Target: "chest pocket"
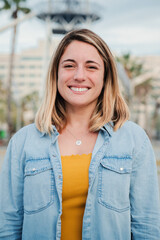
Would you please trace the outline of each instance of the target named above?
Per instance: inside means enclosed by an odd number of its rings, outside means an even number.
[[[130,181],[131,165],[131,158],[127,156],[128,157],[108,157],[103,159],[100,164],[99,171],[99,182],[98,195],[98,199],[99,203],[108,208],[117,211],[117,212],[121,212],[129,210],[130,205],[129,198]]]
[[[43,158],[44,159],[32,159],[27,161],[26,164],[25,168],[24,189],[24,211],[29,214],[37,212],[42,210],[46,208],[52,204],[54,199],[54,181],[53,170],[50,161],[50,159],[46,158],[47,159]]]

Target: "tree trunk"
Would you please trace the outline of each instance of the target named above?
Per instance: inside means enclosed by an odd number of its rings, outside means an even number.
[[[13,33],[11,45],[11,52],[9,64],[9,68],[8,83],[8,89],[7,93],[8,91],[7,98],[7,117],[8,133],[8,138],[10,139],[11,136],[13,132],[13,128],[12,115],[11,102],[12,104],[12,82],[13,76],[14,60],[15,51],[16,39],[16,35],[17,29],[16,24],[13,29]]]

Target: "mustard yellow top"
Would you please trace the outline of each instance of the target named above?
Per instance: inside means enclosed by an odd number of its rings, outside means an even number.
[[[92,154],[88,154],[77,155],[67,156],[63,156],[61,157],[62,163],[63,183],[62,194],[62,217],[61,215],[62,227],[61,240],[81,240],[82,238],[82,223],[86,200],[88,192],[89,180],[89,167]]]

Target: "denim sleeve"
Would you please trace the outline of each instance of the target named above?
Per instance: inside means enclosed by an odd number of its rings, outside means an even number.
[[[143,143],[139,148],[134,155],[133,160],[133,168],[131,176],[130,194],[131,210],[131,230],[132,240],[160,240],[160,213],[159,198],[158,179],[157,174],[156,161],[152,147],[150,142],[147,136],[145,134],[145,139]]]
[[[10,143],[9,143],[4,161],[0,175],[0,239],[15,240],[23,239],[22,238],[22,232],[23,212],[23,176],[20,165],[20,160],[18,156],[17,151],[16,145],[14,141],[14,139],[11,139]]]

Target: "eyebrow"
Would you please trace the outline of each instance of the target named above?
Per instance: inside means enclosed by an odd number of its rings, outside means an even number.
[[[63,60],[62,63],[63,64],[65,62],[75,62],[75,60],[71,59],[65,59],[67,60]]]
[[[85,63],[89,63],[98,64],[96,65],[100,66],[100,64],[92,60],[89,60]]]
[[[75,62],[73,63],[77,62],[73,59],[66,59],[62,61],[62,64],[66,62]],[[90,63],[97,64],[99,67],[100,65],[100,64],[92,60],[87,60],[86,63]]]

